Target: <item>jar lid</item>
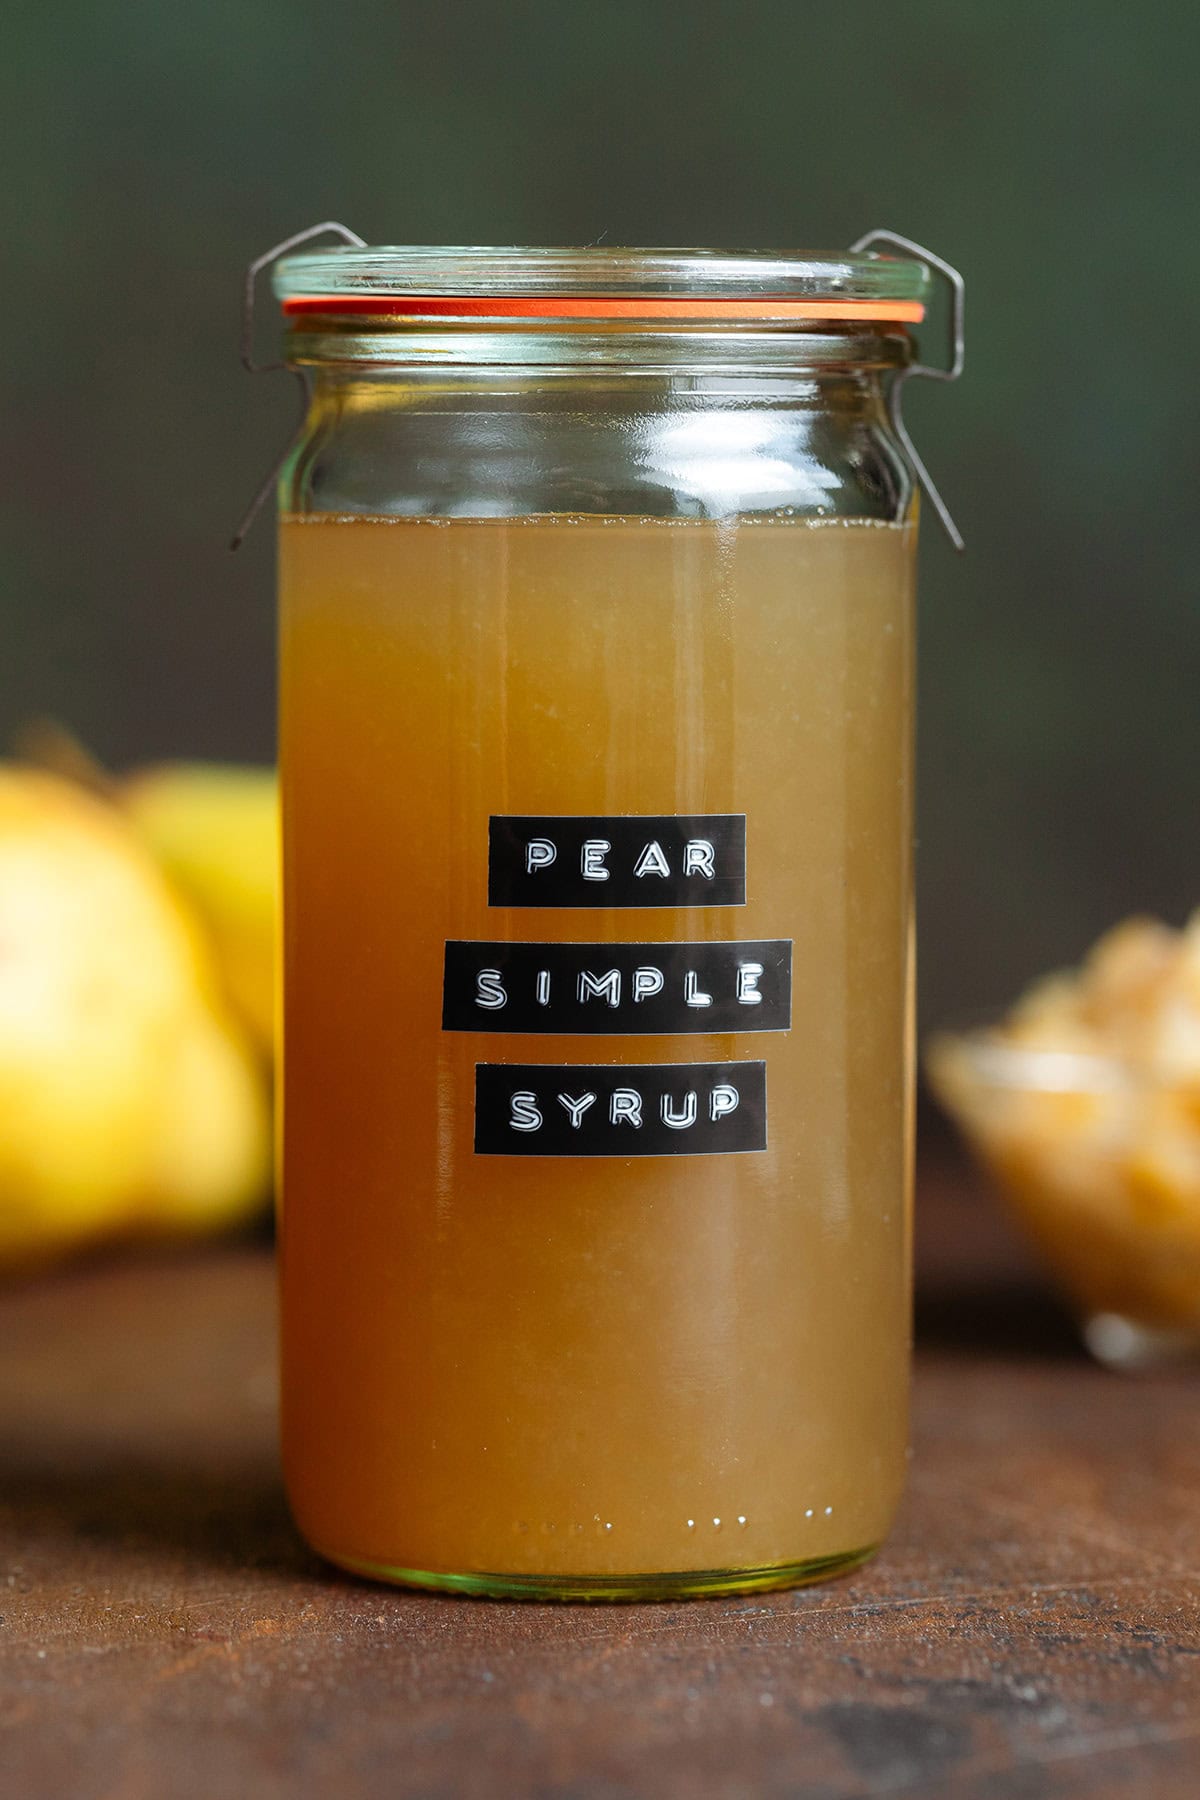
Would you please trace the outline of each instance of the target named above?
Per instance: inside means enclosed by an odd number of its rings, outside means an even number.
[[[322,313],[441,318],[628,320],[676,319],[777,321],[844,320],[920,323],[931,284],[930,269],[918,260],[872,253],[780,251],[733,252],[696,249],[342,246],[289,255],[274,265],[274,289],[287,316]]]

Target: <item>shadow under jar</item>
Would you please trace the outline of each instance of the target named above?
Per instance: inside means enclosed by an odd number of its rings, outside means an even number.
[[[905,1471],[909,1312],[913,480],[883,406],[887,380],[907,363],[929,276],[922,264],[875,257],[721,257],[701,252],[362,249],[304,253],[277,266],[292,363],[312,378],[308,424],[281,482],[281,754],[285,856],[285,995],[282,1255],[284,1452],[288,1490],[301,1531],[335,1564],[394,1582],[484,1594],[595,1599],[682,1596],[797,1584],[854,1567],[886,1536]]]

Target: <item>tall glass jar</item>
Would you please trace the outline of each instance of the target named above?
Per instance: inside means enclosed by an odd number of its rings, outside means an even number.
[[[308,426],[282,477],[281,574],[285,949],[282,1267],[284,1464],[295,1517],[314,1547],[344,1568],[398,1582],[491,1594],[601,1598],[699,1594],[793,1584],[849,1569],[888,1532],[905,1470],[909,1313],[913,477],[883,404],[888,381],[907,364],[929,277],[920,263],[869,256],[725,257],[703,252],[359,249],[304,253],[277,266],[292,364],[312,377]]]

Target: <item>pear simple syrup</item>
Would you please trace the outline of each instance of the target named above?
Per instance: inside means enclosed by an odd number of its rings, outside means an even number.
[[[333,1562],[387,1580],[489,1594],[600,1598],[701,1594],[804,1582],[854,1566],[885,1538],[900,1494],[906,1455],[912,1070],[911,791],[916,480],[889,393],[907,369],[931,276],[923,256],[383,249],[354,246],[294,254],[276,267],[292,363],[312,386],[307,421],[281,478],[281,767],[284,815],[283,1426],[287,1486],[301,1530]]]

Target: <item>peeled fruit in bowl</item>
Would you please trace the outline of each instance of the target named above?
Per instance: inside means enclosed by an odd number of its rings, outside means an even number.
[[[271,768],[225,764],[182,762],[154,766],[136,774],[120,786],[119,797],[137,832],[183,896],[192,904],[212,935],[229,996],[258,1043],[270,1053],[274,1043],[275,938],[278,903],[279,829],[277,783]]]
[[[1001,1021],[984,1032],[936,1037],[928,1047],[926,1065],[935,1091],[995,1179],[1081,1315],[1085,1340],[1099,1360],[1126,1369],[1178,1357],[1200,1358],[1200,916],[1198,912],[1181,932],[1145,917],[1126,920],[1101,937],[1079,968],[1039,980]]]
[[[211,1230],[255,1213],[267,1193],[270,1161],[268,1102],[261,1070],[221,996],[211,948],[117,807],[54,775],[0,763],[0,1269],[45,1260],[72,1248],[115,1236]]]

